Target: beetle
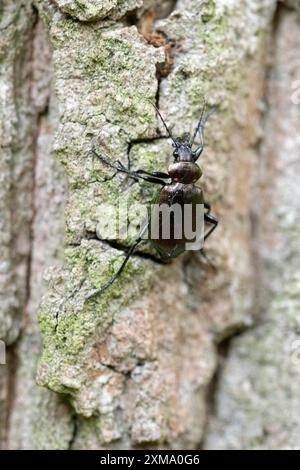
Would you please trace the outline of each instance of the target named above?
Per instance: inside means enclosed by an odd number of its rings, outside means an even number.
[[[206,106],[205,102],[200,117],[192,136],[188,136],[182,139],[178,138],[174,138],[159,110],[153,103],[151,103],[154,107],[162,122],[166,130],[169,137],[172,141],[174,162],[169,167],[167,173],[159,171],[149,172],[141,169],[133,170],[125,167],[121,161],[112,161],[98,153],[94,145],[91,151],[104,164],[115,171],[112,176],[107,179],[111,179],[119,173],[124,173],[130,178],[136,181],[142,180],[154,184],[160,185],[160,189],[157,193],[154,201],[160,205],[166,204],[170,207],[178,203],[181,207],[190,203],[193,209],[200,204],[205,208],[204,221],[211,226],[204,235],[204,241],[211,235],[218,225],[218,219],[211,212],[210,206],[204,199],[203,192],[201,188],[195,185],[202,175],[202,171],[196,162],[201,155],[204,149],[204,128],[209,116],[216,110],[214,108],[204,116]],[[158,224],[159,234],[158,239],[148,239],[159,254],[162,260],[165,261],[175,258],[185,251],[185,246],[187,241],[185,237],[178,238],[171,236],[166,239],[161,236],[161,213],[160,218],[153,221],[151,215],[148,216],[148,220],[138,237],[128,250],[124,259],[121,265],[114,275],[103,286],[92,291],[85,299],[89,299],[101,293],[111,286],[121,274],[130,258],[133,254],[137,247],[144,239],[144,235],[149,226],[154,223]],[[199,133],[200,141],[199,145],[194,148],[196,138]],[[195,220],[195,213],[193,210],[191,222],[194,226]]]

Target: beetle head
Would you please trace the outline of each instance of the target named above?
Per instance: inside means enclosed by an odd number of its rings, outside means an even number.
[[[184,134],[182,138],[178,138],[174,139],[173,145],[174,149],[173,153],[174,159],[175,162],[182,161],[190,162],[194,162],[194,153],[192,150],[191,142],[189,134]]]

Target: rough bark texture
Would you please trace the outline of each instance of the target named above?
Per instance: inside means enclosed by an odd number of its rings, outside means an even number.
[[[279,7],[275,0],[184,0],[159,2],[154,0],[54,0],[5,0],[0,7],[1,191],[0,338],[7,343],[8,364],[0,367],[0,441],[3,448],[33,449],[130,448],[142,447],[191,448],[298,447],[298,380],[295,376],[299,301],[299,191],[295,176],[299,165],[299,141],[298,132],[299,106],[291,104],[291,82],[299,78],[299,41],[298,0]],[[151,184],[132,184],[122,175],[106,182],[100,181],[111,173],[89,152],[96,136],[100,152],[137,168],[165,170],[173,149],[149,101],[156,102],[176,136],[188,132],[199,116],[204,96],[219,109],[207,126],[205,151],[201,162],[204,172],[202,187],[222,223],[207,245],[207,253],[217,268],[214,272],[197,253],[186,254],[167,266],[160,265],[146,247],[134,256],[119,281],[102,295],[86,301],[86,294],[103,284],[118,267],[135,234],[114,244],[96,237],[100,203],[116,203],[127,197],[131,203],[152,200]]]
[[[299,346],[300,264],[299,255],[300,211],[299,175],[300,127],[300,107],[291,102],[291,96],[287,95],[300,71],[300,51],[299,21],[294,13],[280,10],[274,43],[274,54],[267,91],[267,110],[264,122],[264,138],[259,153],[258,177],[259,181],[256,196],[260,202],[256,207],[257,236],[256,241],[256,251],[259,262],[259,298],[258,307],[259,321],[253,329],[233,341],[230,352],[220,376],[220,383],[217,394],[215,411],[207,438],[207,447],[231,449],[249,448],[260,449],[300,449],[299,431],[300,427],[299,412]]]

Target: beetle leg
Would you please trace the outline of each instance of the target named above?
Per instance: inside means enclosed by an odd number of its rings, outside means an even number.
[[[93,297],[103,292],[104,291],[114,283],[121,274],[130,258],[133,254],[138,245],[143,241],[144,241],[144,236],[147,230],[149,225],[149,221],[147,221],[147,222],[142,229],[139,235],[139,236],[131,246],[127,252],[125,257],[120,267],[117,271],[111,278],[110,280],[101,287],[93,291],[88,295],[86,296],[86,300],[88,300]]]
[[[216,267],[206,253],[206,250],[203,248],[199,250],[200,254],[206,262],[208,266],[209,265],[214,271],[217,271],[217,268]]]
[[[209,203],[205,202],[204,203],[204,208],[207,209],[207,213],[208,215],[211,211],[211,205]]]
[[[165,182],[160,178],[162,177],[150,176],[143,176],[139,172],[139,170],[135,172],[136,171],[131,171],[127,169],[126,168],[120,161],[113,162],[106,158],[96,152],[94,148],[92,148],[91,152],[105,164],[111,168],[116,170],[118,172],[126,174],[128,177],[134,179],[135,181],[142,180],[152,183],[156,184],[165,185]]]
[[[218,224],[218,219],[214,216],[209,213],[205,213],[204,216],[204,221],[212,225],[212,226],[207,232],[204,236],[204,240],[206,240],[213,232],[216,228]]]
[[[133,172],[132,174],[128,174],[128,176],[136,180],[137,182],[137,178],[145,181],[148,182],[156,184],[161,184],[159,185],[165,186],[166,184],[167,183],[160,178],[148,176],[142,176]]]
[[[90,183],[100,182],[103,183],[110,181],[115,178],[120,171],[120,169],[125,169],[126,171],[126,168],[120,160],[117,160],[112,162],[113,166],[114,164],[114,168],[118,168],[111,176],[103,178],[104,179],[98,179],[98,178],[89,182]]]
[[[110,181],[115,178],[115,176],[120,172],[118,171],[114,172],[111,176],[100,179],[98,179],[98,178],[91,181],[89,181],[89,185],[90,184],[98,182],[103,183]]]
[[[121,274],[128,262],[134,251],[138,245],[142,240],[143,239],[139,237],[133,244],[128,251],[120,267],[116,272],[110,279],[109,281],[104,284],[104,285],[88,294],[85,299],[88,300],[97,295],[103,292],[113,284]]]
[[[154,177],[164,179],[168,179],[170,178],[169,174],[162,172],[158,171],[150,172],[144,170],[138,169],[139,170],[135,170],[132,172],[139,174],[143,174],[145,175]]]
[[[210,204],[206,202],[204,202],[204,206],[207,211],[204,215],[204,220],[208,223],[212,224],[212,226],[204,236],[204,240],[206,240],[212,233],[216,228],[218,224],[218,219],[212,215],[210,214],[211,208]],[[208,265],[209,265],[216,271],[217,269],[214,264],[213,264],[209,258],[206,253],[205,248],[201,248],[200,251],[201,256],[205,259]]]

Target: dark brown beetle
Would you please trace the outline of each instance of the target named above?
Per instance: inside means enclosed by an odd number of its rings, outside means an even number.
[[[97,156],[104,164],[116,170],[110,179],[120,172],[125,174],[136,181],[142,180],[163,186],[156,195],[153,202],[160,206],[165,204],[171,208],[177,204],[183,208],[186,205],[190,205],[192,209],[191,223],[193,231],[196,224],[196,211],[197,205],[201,205],[205,208],[204,221],[212,226],[204,235],[204,240],[206,240],[216,228],[219,220],[214,216],[210,214],[210,205],[205,202],[202,189],[194,185],[202,175],[202,171],[196,162],[203,152],[204,146],[204,127],[207,120],[214,110],[214,109],[204,117],[205,105],[204,105],[199,122],[196,127],[192,138],[187,138],[182,140],[178,138],[174,139],[169,129],[156,106],[154,106],[162,121],[173,143],[174,151],[173,150],[174,162],[168,167],[168,173],[157,171],[153,172],[149,172],[142,170],[131,170],[125,167],[120,161],[112,162],[96,152],[95,148],[92,149],[93,154]],[[166,238],[162,236],[162,214],[155,218],[150,212],[148,221],[133,245],[129,248],[123,262],[120,267],[110,280],[100,288],[95,290],[88,295],[88,299],[102,292],[110,286],[120,275],[137,246],[145,239],[145,233],[151,226],[156,225],[158,232],[158,237],[154,238],[149,237],[148,240],[158,252],[162,260],[166,261],[176,257],[185,251],[187,240],[183,234],[181,238],[175,237],[175,222],[171,220],[170,237]],[[194,150],[193,148],[198,132],[200,137],[200,143]],[[184,226],[184,215],[182,215],[181,226]],[[168,184],[167,180],[171,180]]]

